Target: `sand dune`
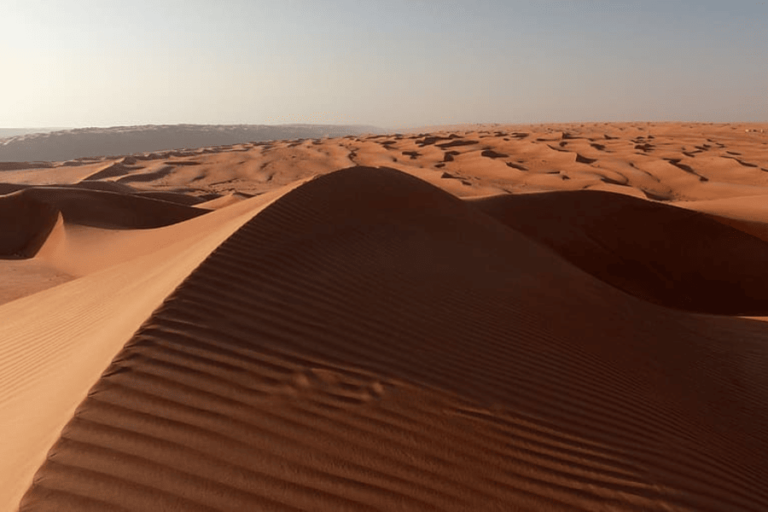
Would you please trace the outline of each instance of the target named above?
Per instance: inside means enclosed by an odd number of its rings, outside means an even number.
[[[61,211],[66,222],[91,226],[124,229],[132,229],[153,228],[176,223],[205,214],[206,210],[143,196],[122,194],[112,192],[80,189],[76,188],[38,187],[21,191],[20,194]]]
[[[768,195],[753,195],[755,196],[695,201],[678,203],[679,207],[703,212],[722,223],[743,231],[768,242],[768,210],[765,206],[768,202]]]
[[[0,440],[1,510],[607,510],[762,511],[768,505],[768,322],[743,316],[766,317],[766,228],[763,138],[739,125],[632,124],[476,126],[453,131],[276,142],[67,162],[0,172],[0,212],[35,211],[14,234],[0,237],[7,255],[0,257],[0,273],[13,277],[0,293]]]
[[[1,447],[0,478],[4,483],[0,503],[0,510],[13,510],[47,451],[88,391],[115,355],[146,318],[204,258],[257,211],[281,193],[276,193],[253,199],[250,203],[200,217],[155,233],[143,230],[135,233],[149,238],[134,240],[132,246],[145,253],[112,260],[113,265],[70,282],[0,306],[0,409],[0,437],[14,441]]]
[[[23,192],[16,192],[9,195],[0,196],[0,231],[2,235],[0,239],[0,258],[21,258],[34,256],[43,244],[59,218],[60,214],[55,207]]]
[[[21,510],[181,509],[190,510],[408,509],[458,510],[508,507],[593,510],[608,503],[616,510],[668,506],[685,510],[760,509],[768,503],[768,488],[756,475],[765,474],[765,409],[759,405],[768,390],[766,378],[739,357],[719,352],[766,350],[749,320],[712,317],[705,320],[650,305],[613,289],[441,191],[395,170],[352,168],[307,183],[265,209],[227,240],[170,295],[117,355],[63,431],[22,502]],[[659,328],[675,344],[660,344],[649,338]],[[599,323],[612,338],[596,337],[592,326]],[[570,293],[542,283],[569,283]],[[683,369],[674,361],[682,352],[690,365]],[[552,315],[574,319],[553,324]]]
[[[86,189],[79,187],[41,187],[12,185],[4,190],[9,193],[0,196],[0,271],[5,277],[0,283],[0,304],[62,283],[72,277],[86,274],[146,252],[145,246],[135,243],[139,240],[148,240],[147,233],[136,235],[131,232],[175,224],[206,214],[209,210],[161,200],[140,194],[128,194]],[[161,240],[148,244],[155,249],[163,244]],[[24,263],[20,261],[34,257],[37,261]],[[174,194],[160,192],[164,199]],[[101,229],[89,229],[84,226],[88,226]]]
[[[505,195],[474,200],[473,204],[506,225],[550,247],[577,266],[604,281],[635,296],[668,307],[717,314],[768,315],[768,276],[764,271],[768,257],[768,243],[721,223],[703,214],[627,196],[598,191],[587,190],[523,195]]]
[[[125,157],[71,160],[37,165],[31,162],[22,170],[3,170],[0,182],[43,184],[110,183],[119,179],[136,190],[178,192],[196,196],[221,195],[236,193],[259,194],[301,179],[355,165],[386,166],[407,172],[461,197],[507,193],[528,193],[541,191],[595,189],[675,203],[762,195],[768,185],[768,163],[762,149],[768,134],[744,131],[744,126],[757,130],[761,125],[682,125],[670,123],[657,123],[615,125],[601,124],[542,126],[479,126],[460,132],[422,133],[262,142],[176,151],[158,151]]]
[[[214,209],[218,209],[232,205],[248,198],[248,195],[233,192],[222,196],[196,205],[198,208]]]

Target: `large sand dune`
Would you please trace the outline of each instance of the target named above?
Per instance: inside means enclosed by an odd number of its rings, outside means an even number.
[[[4,293],[14,299],[0,306],[0,510],[612,510],[759,511],[768,509],[768,330],[766,315],[766,210],[766,138],[741,126],[599,125],[480,127],[471,130],[256,144],[75,162],[1,170],[0,212],[34,212],[16,231],[2,230]]]

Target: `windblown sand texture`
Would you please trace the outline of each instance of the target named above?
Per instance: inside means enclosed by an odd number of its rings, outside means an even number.
[[[768,231],[768,135],[757,125],[591,124],[548,126],[483,126],[426,133],[282,141],[40,164],[8,163],[0,173],[0,454],[0,509],[12,511],[165,510],[595,510],[768,511]]]

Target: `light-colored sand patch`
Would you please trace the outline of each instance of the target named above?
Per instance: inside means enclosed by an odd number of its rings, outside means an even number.
[[[176,238],[170,238],[163,248],[144,247],[145,255],[28,297],[0,306],[0,439],[15,441],[2,444],[0,456],[0,478],[3,482],[0,510],[12,510],[62,428],[95,380],[137,328],[180,282],[224,240],[259,210],[283,192],[275,192],[231,208],[177,226]],[[149,244],[146,238],[134,242]]]

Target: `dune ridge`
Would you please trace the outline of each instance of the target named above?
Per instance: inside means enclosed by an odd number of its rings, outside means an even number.
[[[97,190],[92,190],[77,188],[35,187],[17,192],[39,203],[47,205],[61,212],[65,220],[70,223],[117,229],[141,229],[154,228],[177,223],[205,214],[208,210],[195,208],[148,197]]]
[[[160,239],[150,230],[141,230],[134,234],[150,238],[136,241],[133,255],[113,254],[111,263],[96,267],[80,278],[0,306],[0,400],[0,438],[14,442],[1,445],[0,478],[3,482],[3,491],[0,495],[0,510],[16,510],[20,499],[50,447],[100,374],[140,325],[190,272],[216,247],[256,212],[285,191],[278,190],[228,209],[195,218],[183,223],[160,230]],[[41,249],[51,258],[60,259],[60,240],[49,240],[55,247]],[[74,257],[82,252],[75,246]]]
[[[162,239],[153,239],[152,233],[136,234],[137,231],[152,231],[157,228],[174,225],[208,213],[206,208],[192,208],[192,204],[200,202],[195,199],[171,202],[178,195],[162,191],[159,195],[110,191],[107,182],[92,188],[75,185],[60,187],[36,187],[32,185],[12,185],[5,191],[0,187],[0,206],[0,305],[62,283],[110,265],[147,252],[146,247],[136,243],[140,242],[156,248],[164,244]]]
[[[355,167],[316,178],[283,195],[206,249],[209,254],[160,305],[116,356],[64,428],[21,503],[21,510],[145,510],[152,508],[195,510],[407,509],[412,510],[601,510],[764,510],[768,505],[767,333],[764,324],[746,319],[695,314],[659,307],[615,289],[474,207],[416,178],[392,169]],[[233,206],[246,209],[248,199]]]

